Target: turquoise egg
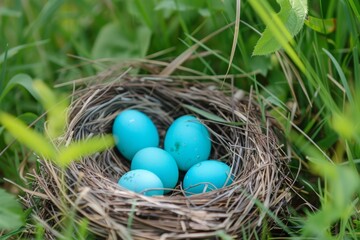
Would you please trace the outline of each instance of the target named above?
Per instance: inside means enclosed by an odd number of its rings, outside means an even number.
[[[146,170],[139,169],[137,170],[133,170],[126,173],[119,179],[118,184],[122,187],[134,192],[144,194],[142,195],[150,196],[163,195],[164,193],[163,189],[163,185],[159,177],[155,175],[155,174],[151,172]]]
[[[178,166],[180,170],[186,171],[192,166],[200,162],[208,159],[210,154],[211,148],[211,142],[210,135],[206,127],[198,120],[193,116],[189,115],[185,115],[178,118],[173,122],[169,128],[166,133],[164,144],[164,149],[172,155],[176,161]]]
[[[116,146],[119,151],[126,159],[131,160],[136,153],[140,150],[147,147],[157,147],[159,144],[159,135],[156,127],[149,117],[143,113],[139,111],[135,110],[124,110],[116,117],[113,126],[113,135],[115,139]]]
[[[207,192],[227,186],[232,183],[232,177],[228,175],[231,174],[231,170],[229,166],[222,162],[215,160],[206,160],[208,161],[203,161],[193,166],[189,169],[185,175],[183,182],[183,188],[187,195],[197,194]]]
[[[178,181],[179,175],[179,171],[175,160],[169,153],[162,149],[154,147],[149,147],[141,150],[137,152],[132,160],[131,165],[131,170],[142,169],[150,171],[157,175],[163,183],[165,189],[165,193],[169,192],[169,189],[173,189],[176,185]]]

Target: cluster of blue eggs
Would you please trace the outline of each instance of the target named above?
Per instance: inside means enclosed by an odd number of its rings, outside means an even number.
[[[128,109],[120,112],[115,119],[113,126],[113,133],[115,140],[117,149],[127,160],[131,161],[130,171],[124,174],[119,180],[118,184],[122,187],[135,192],[143,194],[147,196],[162,195],[167,193],[174,189],[178,182],[179,178],[179,170],[186,172],[183,182],[183,188],[187,195],[197,194],[214,190],[231,184],[230,167],[224,163],[214,160],[209,160],[211,149],[211,141],[209,132],[205,126],[193,116],[189,115],[185,115],[178,118],[172,123],[166,133],[164,141],[164,149],[159,148],[160,141],[158,131],[155,125],[147,115],[137,110]]]

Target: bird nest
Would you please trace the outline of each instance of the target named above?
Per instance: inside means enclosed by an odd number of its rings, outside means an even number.
[[[186,196],[181,186],[181,174],[176,188],[171,192],[163,196],[149,197],[123,189],[117,183],[120,177],[129,170],[130,164],[113,148],[82,159],[82,161],[72,163],[64,172],[49,161],[41,161],[40,170],[34,173],[33,191],[29,193],[28,205],[33,207],[34,213],[48,228],[49,236],[56,237],[56,228],[61,222],[62,217],[68,214],[68,209],[74,210],[75,220],[86,218],[89,222],[89,230],[99,238],[116,239],[216,239],[224,233],[238,240],[244,234],[250,237],[257,233],[265,220],[267,227],[271,226],[272,219],[267,217],[267,212],[271,211],[273,217],[282,215],[290,198],[289,188],[291,181],[287,167],[288,159],[284,153],[278,139],[279,129],[271,118],[261,113],[255,98],[229,85],[210,81],[187,81],[169,78],[136,77],[125,74],[114,76],[107,76],[117,80],[109,83],[92,84],[74,93],[68,116],[68,124],[66,133],[59,141],[67,142],[86,138],[90,136],[111,133],[113,121],[118,113],[125,109],[136,109],[145,113],[153,120],[159,131],[160,139],[164,139],[165,132],[174,119],[182,115],[191,114],[197,117],[209,130],[212,142],[211,159],[217,159],[229,164],[234,183],[226,187],[209,192],[190,196]]]

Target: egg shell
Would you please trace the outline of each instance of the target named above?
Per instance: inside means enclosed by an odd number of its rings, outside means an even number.
[[[169,188],[164,190],[166,193],[170,191],[169,189],[173,189],[176,185],[178,181],[179,175],[179,171],[175,160],[169,153],[162,149],[154,147],[149,147],[141,150],[137,152],[132,160],[131,165],[131,170],[140,169],[144,169],[152,172],[158,176],[162,182],[165,188]]]
[[[187,171],[189,168],[197,163],[208,159],[211,151],[211,142],[210,135],[206,127],[197,119],[193,116],[189,115],[184,115],[184,116],[177,118],[171,125],[167,131],[164,142],[164,149],[172,155],[176,161],[178,166],[180,170]]]
[[[126,173],[119,179],[118,184],[122,187],[137,193],[140,193],[144,195],[149,196],[163,195],[164,193],[163,189],[163,185],[159,177],[157,176],[153,173],[149,171],[141,169],[137,169],[139,170],[133,170]]]
[[[155,125],[147,115],[139,111],[135,110],[123,110],[115,119],[113,125],[113,135],[115,140],[116,146],[119,151],[126,159],[131,160],[136,153],[140,150],[147,147],[157,147],[159,144],[159,135],[157,129]]]
[[[189,169],[185,175],[183,182],[183,188],[187,195],[197,194],[210,191],[221,188],[228,185],[232,184],[232,177],[228,175],[231,174],[231,168],[226,164],[222,162],[215,160],[206,160],[208,161],[203,161],[193,166]]]

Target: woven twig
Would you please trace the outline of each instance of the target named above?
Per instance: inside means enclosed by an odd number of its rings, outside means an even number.
[[[220,160],[230,165],[234,180],[230,186],[206,193],[186,197],[181,188],[181,181],[170,195],[151,197],[140,195],[120,188],[117,184],[118,179],[129,170],[129,162],[120,155],[115,148],[84,158],[79,162],[73,163],[64,174],[67,186],[61,186],[61,171],[49,161],[41,161],[41,170],[35,174],[34,190],[43,194],[40,202],[32,193],[28,195],[27,204],[33,207],[36,215],[50,226],[57,226],[66,212],[64,204],[76,210],[78,218],[86,217],[89,221],[90,230],[99,237],[111,239],[170,239],[215,238],[221,230],[236,239],[240,238],[244,230],[249,229],[254,232],[260,227],[266,213],[256,204],[258,202],[276,215],[284,210],[290,198],[288,187],[291,182],[286,165],[288,161],[281,149],[278,139],[275,133],[276,128],[270,118],[262,116],[256,104],[251,97],[246,96],[239,99],[236,90],[225,84],[183,81],[166,78],[143,78],[123,76],[113,76],[116,81],[104,84],[94,84],[74,93],[74,100],[70,106],[68,127],[65,135],[59,140],[63,144],[70,141],[85,139],[89,136],[110,133],[114,118],[121,110],[132,108],[144,112],[153,120],[159,131],[160,136],[163,140],[166,130],[174,119],[185,114],[193,114],[206,125],[212,135],[212,147],[211,158]],[[190,105],[224,119],[225,123],[191,112],[185,105]]]

